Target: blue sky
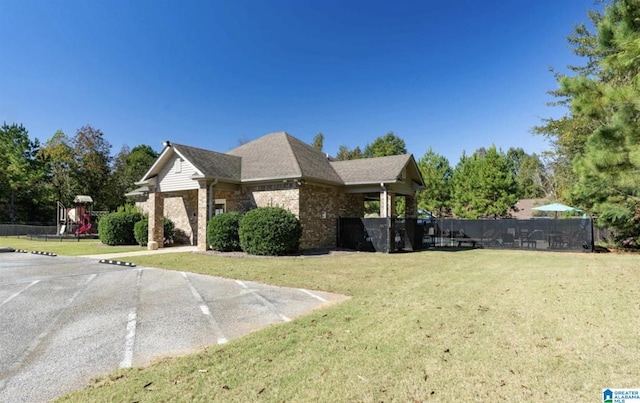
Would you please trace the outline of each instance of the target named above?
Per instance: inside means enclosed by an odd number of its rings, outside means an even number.
[[[85,123],[102,130],[114,154],[124,145],[148,144],[160,151],[163,139],[222,152],[265,134],[283,130],[309,143],[318,132],[325,134],[325,151],[334,155],[340,145],[362,147],[391,130],[406,141],[408,150],[418,159],[431,147],[455,165],[463,153],[494,144],[505,150],[512,146],[538,153],[548,148],[544,138],[530,134],[531,127],[541,122],[541,118],[562,115],[563,110],[546,106],[552,99],[546,92],[557,87],[549,66],[563,70],[568,63],[577,63],[565,40],[574,24],[586,21],[586,10],[595,8],[592,0],[462,0],[458,1],[266,0],[199,1],[129,0],[0,0],[0,122],[22,123],[33,137],[45,143],[59,128],[71,137]]]

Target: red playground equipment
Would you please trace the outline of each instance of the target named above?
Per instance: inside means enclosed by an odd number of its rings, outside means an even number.
[[[75,207],[71,208],[66,208],[58,201],[58,220],[58,227],[57,232],[60,237],[73,234],[77,236],[93,234],[95,230],[91,223],[93,199],[89,196],[79,195],[74,198]]]
[[[90,214],[85,212],[82,216],[81,221],[80,220],[81,225],[80,227],[76,229],[75,234],[78,235],[86,234],[90,233],[90,231],[92,227]]]

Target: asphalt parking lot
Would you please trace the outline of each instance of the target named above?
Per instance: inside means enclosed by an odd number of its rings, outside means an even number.
[[[91,378],[108,373],[118,368],[145,365],[160,357],[189,353],[210,345],[223,343],[274,323],[287,322],[316,308],[344,300],[345,296],[309,290],[286,288],[188,273],[143,267],[131,267],[99,263],[96,258],[56,257],[14,252],[0,254],[0,402],[33,402],[46,401],[84,386]]]

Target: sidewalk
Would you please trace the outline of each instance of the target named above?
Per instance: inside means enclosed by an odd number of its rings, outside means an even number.
[[[170,247],[160,248],[156,250],[135,251],[114,253],[85,255],[79,256],[85,258],[108,259],[118,259],[124,257],[128,257],[150,255],[162,254],[171,253],[182,253],[197,252],[197,246],[172,246]]]

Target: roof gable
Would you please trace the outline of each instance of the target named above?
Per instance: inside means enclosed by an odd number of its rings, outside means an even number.
[[[342,184],[342,180],[333,169],[325,154],[285,132],[278,132],[269,134],[231,150],[227,154],[242,157],[242,173],[241,177],[243,181],[252,181],[276,179],[311,179],[338,184]]]
[[[144,176],[139,183],[143,183],[153,177],[158,175],[166,164],[173,160],[174,156],[176,155],[185,160],[196,169],[195,177],[216,178],[232,181],[239,182],[240,178],[241,163],[240,158],[212,151],[180,144],[165,142],[165,147],[158,158]]]
[[[409,154],[391,156],[359,159],[343,161],[335,161],[331,162],[332,166],[346,185],[355,185],[396,182],[401,181],[407,176],[411,178],[419,187],[424,187],[424,182],[413,156]]]

